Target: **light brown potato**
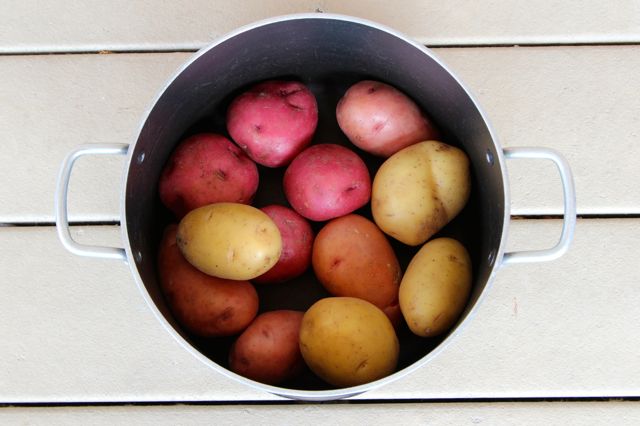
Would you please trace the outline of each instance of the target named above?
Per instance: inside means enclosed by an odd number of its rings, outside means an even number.
[[[176,244],[177,225],[170,225],[165,230],[160,246],[157,265],[161,288],[168,305],[180,324],[190,331],[198,335],[208,337],[227,336],[239,333],[249,325],[258,312],[258,296],[252,284],[247,281],[235,281],[218,278],[202,273],[185,260]]]
[[[361,299],[348,297],[330,297],[318,301],[305,313],[300,330],[300,348],[305,362],[316,375],[334,386],[345,387],[355,386],[377,380],[393,373],[396,367],[399,353],[399,344],[393,327],[386,315],[374,305]]]
[[[253,380],[268,384],[276,384],[296,376],[304,370],[304,362],[299,347],[299,332],[303,316],[303,312],[288,310],[279,310],[261,313],[238,338],[232,346],[229,357],[230,369],[236,373]]]
[[[425,337],[436,336],[445,332],[454,324],[465,307],[470,293],[472,281],[472,267],[469,255],[465,247],[459,242],[450,238],[439,238],[428,242],[415,255],[408,266],[400,285],[399,298],[401,311],[409,327],[414,334]]]
[[[190,263],[203,272],[216,277],[237,280],[250,280],[269,270],[279,259],[282,248],[282,240],[278,228],[268,215],[254,207],[236,203],[214,203],[191,211],[181,221],[178,227],[177,240],[180,250]]]
[[[383,310],[397,301],[401,272],[399,264],[393,249],[385,236],[374,223],[364,217],[354,214],[331,220],[320,230],[313,244],[312,263],[316,276],[323,286],[334,296],[347,296],[365,299]]]
[[[466,154],[458,148],[436,141],[425,141],[403,149],[386,160],[381,166],[375,176],[372,189],[372,214],[377,225],[388,235],[406,244],[414,246],[422,244],[459,214],[468,201],[471,190],[471,180],[469,160]]]

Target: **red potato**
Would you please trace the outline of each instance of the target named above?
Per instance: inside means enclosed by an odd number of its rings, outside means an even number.
[[[299,333],[303,316],[303,312],[287,310],[278,310],[260,314],[238,338],[231,348],[229,356],[230,369],[240,375],[256,381],[268,384],[276,384],[294,377],[303,371],[305,366],[299,347]]]
[[[363,206],[369,201],[371,194],[371,180],[367,167],[363,161],[357,154],[345,147],[333,144],[320,144],[309,147],[302,152],[294,159],[285,172],[283,181],[284,191],[288,201],[299,214],[313,221],[324,221],[348,214]]]
[[[158,269],[161,288],[169,306],[179,323],[195,334],[206,337],[225,336],[237,334],[244,330],[256,316],[258,309],[258,295],[252,284],[247,281],[236,281],[218,278],[202,273],[190,264],[181,254],[176,241],[177,225],[168,225],[163,235],[158,257]]]
[[[352,143],[367,152],[386,158],[405,147],[421,141],[432,139],[439,139],[439,132],[433,124],[414,102],[402,92],[391,86],[377,81],[366,80],[357,83],[350,87],[337,105],[336,115],[339,126]]]
[[[318,110],[316,100],[312,92],[302,83],[294,81],[267,81],[254,86],[233,100],[227,111],[227,129],[232,139],[256,162],[268,167],[278,167],[287,165],[301,151],[310,143],[318,122]]]
[[[309,266],[311,262],[311,253],[314,236],[313,231],[309,223],[301,216],[290,208],[278,205],[270,205],[260,209],[274,221],[280,232],[282,240],[282,251],[278,261],[274,266],[265,273],[251,281],[255,283],[262,284],[283,282],[301,275]]]
[[[218,202],[231,202],[250,204],[258,187],[259,177],[256,164],[250,159],[234,144],[225,137],[215,134],[200,134],[190,137],[181,142],[171,155],[162,172],[159,182],[159,194],[162,202],[179,220],[190,211],[205,205]]]

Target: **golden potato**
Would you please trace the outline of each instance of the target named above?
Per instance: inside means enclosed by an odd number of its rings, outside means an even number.
[[[374,221],[385,233],[406,244],[414,246],[422,244],[454,218],[464,207],[470,195],[471,183],[469,160],[466,154],[458,148],[436,141],[425,141],[410,146],[399,151],[384,162],[374,177],[371,202]]]
[[[409,327],[414,334],[425,337],[431,337],[444,333],[455,323],[465,306],[470,293],[472,281],[472,267],[469,255],[465,247],[459,242],[450,238],[439,238],[428,242],[418,251],[409,264],[400,285],[399,295],[400,309]]]
[[[334,296],[357,297],[366,300],[383,309],[397,302],[401,271],[396,255],[386,237],[374,223],[364,217],[354,214],[331,220],[319,231],[313,244],[312,263],[316,276],[323,286]]]
[[[374,305],[361,299],[349,297],[332,297],[318,300],[304,315],[300,331],[300,347],[303,358],[311,370],[322,379],[335,386],[348,387],[367,383],[384,377],[394,372],[396,367],[399,353],[399,343],[393,327],[386,315]]]
[[[216,277],[237,280],[250,280],[269,270],[279,259],[282,248],[282,240],[278,228],[268,215],[254,207],[236,203],[215,203],[190,211],[179,223],[177,237],[178,246],[185,257],[190,263],[203,272]]]

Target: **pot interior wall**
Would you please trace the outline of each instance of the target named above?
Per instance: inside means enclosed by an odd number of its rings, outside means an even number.
[[[249,84],[262,80],[276,78],[298,79],[308,85],[317,97],[320,121],[313,143],[337,143],[349,146],[363,156],[372,171],[383,161],[357,150],[339,130],[335,117],[335,105],[350,84],[366,78],[388,82],[408,94],[430,115],[445,134],[444,141],[463,148],[471,159],[473,176],[472,198],[463,212],[438,235],[456,237],[469,248],[474,266],[474,289],[467,308],[459,322],[463,320],[476,302],[488,281],[501,239],[504,214],[504,188],[495,144],[483,118],[465,91],[441,65],[424,51],[396,36],[370,26],[343,20],[322,18],[302,18],[276,22],[247,30],[212,46],[189,64],[162,93],[145,122],[135,146],[126,181],[125,209],[128,238],[137,271],[147,291],[169,323],[191,344],[220,365],[226,366],[226,355],[231,339],[202,339],[189,335],[175,322],[159,290],[155,264],[158,244],[164,225],[175,220],[160,204],[157,194],[157,182],[162,169],[172,150],[183,137],[197,132],[210,131],[225,134],[224,114],[230,99]],[[279,287],[259,288],[262,312],[273,308],[305,310],[316,298],[327,295],[310,273],[299,279]],[[401,349],[400,369],[423,357],[445,338],[423,339],[415,337],[405,328],[399,331]],[[261,168],[259,194],[254,203],[259,206],[275,202],[287,203],[279,187],[284,170]],[[287,388],[326,389],[326,385],[310,376],[282,386]],[[403,269],[418,249],[394,243]],[[371,218],[367,207],[357,212]],[[488,155],[494,158],[493,164],[486,159]]]

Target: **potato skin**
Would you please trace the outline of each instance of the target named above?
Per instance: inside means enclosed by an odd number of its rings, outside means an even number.
[[[386,237],[373,222],[359,215],[351,214],[331,220],[319,231],[313,245],[312,264],[316,276],[323,286],[334,296],[346,296],[360,298],[372,303],[382,310],[397,302],[401,271],[396,255]]]
[[[371,179],[367,168],[364,162],[356,153],[345,147],[334,144],[318,144],[305,149],[294,159],[285,172],[283,183],[286,198],[294,209],[305,218],[315,221],[323,221],[345,215],[363,206],[369,201],[371,193]]]
[[[465,247],[455,239],[447,238],[437,238],[426,243],[413,258],[408,266],[400,285],[399,298],[401,311],[411,331],[418,336],[429,337],[436,336],[449,330],[458,318],[466,304],[470,293],[472,281],[472,267],[469,255]]]
[[[366,80],[357,83],[350,87],[338,103],[336,110],[336,115],[339,126],[352,143],[365,151],[381,157],[388,157],[406,146],[425,140],[439,138],[439,133],[435,126],[412,100],[402,92],[391,86],[377,81]]]
[[[303,316],[303,312],[288,310],[279,310],[261,313],[238,338],[232,346],[229,356],[230,369],[240,375],[256,381],[268,384],[276,384],[294,377],[303,371],[305,366],[299,347],[299,333]]]
[[[253,279],[253,282],[259,284],[276,283],[280,283],[299,276],[307,270],[311,263],[311,258],[312,246],[314,239],[314,233],[309,223],[301,216],[291,209],[284,206],[276,205],[270,205],[260,209],[270,217],[279,229],[282,239],[282,252],[277,263],[273,267],[263,274]]]
[[[159,196],[163,204],[179,219],[193,209],[216,202],[233,202],[250,204],[258,188],[259,178],[256,164],[249,158],[233,143],[221,135],[206,133],[192,136],[182,141],[172,153],[163,169],[158,185]]]
[[[281,255],[282,241],[279,230],[270,217],[258,209],[247,205],[235,203],[214,203],[191,211],[178,223],[177,242],[181,252],[190,263],[203,272],[216,277],[237,280],[250,280],[262,274],[275,265]]]
[[[320,300],[310,307],[304,315],[300,331],[300,348],[305,362],[314,373],[327,382],[338,387],[354,386],[377,380],[393,373],[397,364],[399,352],[399,344],[394,328],[385,314],[372,304],[361,299],[348,297],[331,297]]]
[[[371,205],[374,222],[388,235],[406,244],[414,246],[422,244],[459,214],[468,201],[471,190],[471,179],[469,159],[463,151],[450,145],[436,141],[425,141],[405,148],[389,158],[380,166],[373,180]]]
[[[259,83],[240,95],[232,101],[227,112],[227,128],[231,137],[247,154],[252,159],[258,163],[268,167],[279,167],[289,164],[294,157],[311,142],[318,120],[318,110],[315,96],[304,84],[294,81],[273,81]]]
[[[177,226],[173,224],[165,228],[158,255],[158,270],[160,285],[168,305],[178,321],[187,329],[195,334],[206,337],[230,336],[239,333],[249,325],[258,312],[258,296],[253,286],[247,281],[233,281],[210,276],[199,271],[184,259],[176,243]]]

